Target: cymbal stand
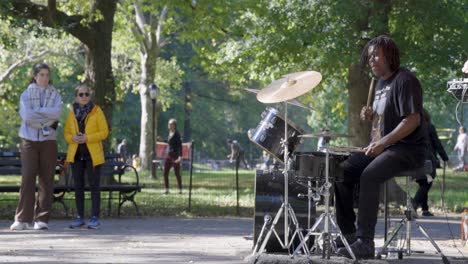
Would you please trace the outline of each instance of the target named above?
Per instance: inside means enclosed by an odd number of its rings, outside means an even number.
[[[325,180],[321,193],[324,197],[325,207],[324,211],[317,220],[293,253],[293,257],[297,254],[307,241],[311,235],[321,235],[317,241],[321,238],[323,240],[322,249],[322,258],[330,259],[330,252],[332,243],[331,241],[332,237],[330,234],[330,222],[336,231],[333,233],[340,237],[351,256],[354,261],[357,260],[354,254],[351,249],[349,244],[336,223],[334,219],[333,214],[330,209],[330,189],[332,185],[329,179],[329,152],[328,147],[324,147],[325,153]],[[322,232],[317,232],[317,228],[322,221],[324,227]]]
[[[297,236],[301,244],[298,248],[302,248],[306,254],[310,254],[308,248],[304,243],[304,236],[299,226],[299,223],[293,209],[289,203],[289,195],[288,191],[289,187],[288,179],[290,164],[288,145],[287,120],[287,102],[284,102],[285,116],[285,129],[284,127],[285,136],[282,141],[284,148],[284,167],[283,171],[284,179],[284,199],[281,206],[277,212],[271,225],[263,241],[263,243],[260,235],[254,249],[252,255],[256,256],[255,261],[256,262],[259,256],[259,254],[263,252],[272,233],[274,233],[279,243],[283,249],[290,249],[295,238]],[[284,241],[282,241],[275,229],[275,227],[284,212]],[[289,237],[290,228],[289,226],[289,220],[295,225],[295,229],[290,239]],[[260,233],[261,235],[267,227],[267,218],[265,218],[265,222]],[[262,242],[260,247],[257,246]]]

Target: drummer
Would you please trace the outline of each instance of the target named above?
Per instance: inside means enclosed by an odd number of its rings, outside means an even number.
[[[363,107],[360,115],[361,119],[372,123],[372,127],[370,143],[365,149],[365,153],[355,153],[346,160],[344,166],[344,178],[343,182],[336,183],[336,214],[338,224],[343,234],[351,246],[352,251],[358,259],[369,259],[374,258],[374,239],[379,200],[379,190],[380,184],[406,170],[412,169],[423,166],[425,154],[425,135],[422,116],[422,91],[420,83],[413,73],[404,68],[400,68],[400,61],[399,50],[394,41],[386,36],[379,36],[369,41],[364,48],[361,57],[361,65],[367,64],[373,73],[378,79],[374,93],[374,101],[372,107]],[[356,216],[353,207],[353,190],[358,182],[360,186],[357,228],[355,224]],[[338,254],[350,258],[350,254],[339,238],[335,240]]]

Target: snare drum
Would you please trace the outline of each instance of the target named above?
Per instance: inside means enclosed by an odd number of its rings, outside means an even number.
[[[284,147],[281,143],[285,136],[285,120],[275,108],[267,108],[261,115],[262,119],[254,131],[254,129],[249,130],[248,135],[251,141],[263,149],[278,160],[284,163]],[[299,128],[293,123],[286,120],[287,127],[288,149],[290,158],[295,149],[303,140],[298,136],[304,134],[303,130]]]
[[[325,171],[326,153],[322,152],[295,152],[293,156],[293,168],[295,177],[299,181],[308,181],[325,180]],[[343,168],[342,163],[347,159],[348,155],[329,154],[329,179],[336,181],[342,181],[343,177]]]

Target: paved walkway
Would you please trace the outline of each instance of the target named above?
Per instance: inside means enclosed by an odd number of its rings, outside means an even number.
[[[103,227],[99,230],[90,230],[86,229],[72,230],[68,228],[69,220],[53,220],[48,231],[27,230],[23,231],[9,231],[10,221],[0,220],[0,263],[214,263],[238,264],[252,262],[252,258],[245,258],[251,253],[252,243],[252,219],[240,218],[201,218],[191,219],[163,217],[159,218],[127,218],[103,219]],[[425,226],[452,263],[468,263],[468,258],[463,260],[463,256],[468,257],[468,245],[461,248],[459,222],[454,219],[447,224],[443,218],[427,219],[418,220]],[[424,250],[425,254],[418,254],[408,257],[398,263],[428,264],[441,262],[428,242],[426,242],[418,231],[414,230],[412,245],[414,250]],[[307,263],[302,256],[291,260],[288,256],[280,256],[273,262],[271,254],[260,256],[258,263]],[[329,261],[322,260],[314,255],[308,263],[347,263],[343,258],[333,258]],[[366,263],[396,263],[395,260],[374,260]],[[376,246],[382,245],[382,237],[377,237]],[[456,239],[452,242],[450,231]],[[377,233],[382,234],[380,229]]]

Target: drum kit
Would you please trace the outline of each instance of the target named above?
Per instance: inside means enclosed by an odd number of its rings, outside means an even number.
[[[336,224],[330,209],[330,190],[334,181],[339,181],[342,174],[342,162],[348,157],[350,152],[363,152],[363,148],[323,146],[322,151],[312,152],[294,152],[304,138],[332,138],[349,137],[349,135],[326,132],[307,134],[300,128],[288,119],[288,105],[292,105],[306,109],[312,110],[295,99],[311,90],[319,84],[322,78],[321,73],[314,71],[304,71],[285,75],[279,79],[274,81],[262,90],[245,89],[250,92],[255,93],[258,101],[268,104],[275,103],[284,103],[284,116],[276,109],[269,107],[261,115],[262,119],[255,129],[251,129],[248,134],[251,141],[275,158],[283,168],[281,173],[278,165],[271,171],[257,171],[256,187],[256,209],[254,237],[254,249],[252,254],[257,261],[259,257],[266,249],[267,252],[278,251],[278,246],[293,257],[299,253],[309,255],[320,252],[323,258],[329,258],[333,246],[331,242],[334,237],[340,237],[354,260],[356,259],[349,245]],[[312,206],[312,200],[316,205],[321,199],[322,195],[325,207],[324,212],[315,220],[311,215],[316,212]],[[269,211],[273,208],[278,210],[273,217]],[[303,197],[308,197],[308,205],[304,206]],[[263,214],[263,224],[258,224],[260,215]],[[331,231],[329,224],[333,225],[335,231]],[[262,207],[262,212],[258,212],[258,206]],[[284,180],[284,184],[279,183],[278,179]],[[268,207],[268,203],[277,205]],[[270,239],[273,233],[276,239]],[[300,211],[296,214],[294,207]],[[311,219],[315,221],[311,227]],[[323,225],[323,230],[318,229]],[[307,207],[307,213],[304,212]]]

